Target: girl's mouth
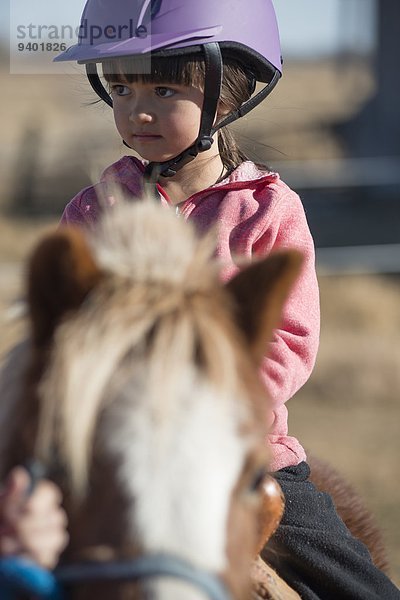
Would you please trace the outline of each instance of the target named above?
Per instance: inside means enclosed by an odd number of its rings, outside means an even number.
[[[161,139],[162,136],[156,134],[140,133],[135,133],[137,134],[133,134],[133,138],[138,141],[155,141]]]

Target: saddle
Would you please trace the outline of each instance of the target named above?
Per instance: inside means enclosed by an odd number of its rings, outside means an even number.
[[[276,572],[259,557],[253,563],[251,575],[253,587],[252,597],[251,600],[300,600],[300,596],[291,588],[284,581]]]

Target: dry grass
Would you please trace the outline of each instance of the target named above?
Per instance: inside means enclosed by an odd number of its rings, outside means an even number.
[[[29,220],[12,220],[0,217],[0,259],[1,263],[19,261],[25,258],[39,237],[48,229],[55,226],[57,221],[53,220],[41,219],[35,221]]]
[[[290,403],[289,408],[291,433],[297,435],[306,447],[315,454],[330,461],[351,481],[366,500],[384,531],[395,581],[400,585],[400,486],[398,461],[400,448],[400,349],[398,337],[400,322],[400,278],[366,277],[321,278],[322,329],[320,350],[317,365],[312,378]]]

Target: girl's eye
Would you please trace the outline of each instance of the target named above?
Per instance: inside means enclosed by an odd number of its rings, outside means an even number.
[[[125,96],[129,94],[130,94],[130,88],[124,85],[120,84],[115,84],[111,86],[111,92],[114,93],[118,96]]]
[[[167,98],[172,96],[175,94],[175,90],[171,89],[171,88],[159,86],[155,88],[156,95],[162,98]]]

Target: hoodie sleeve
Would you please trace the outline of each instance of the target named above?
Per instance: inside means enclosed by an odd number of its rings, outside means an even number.
[[[97,220],[100,214],[101,210],[98,198],[100,192],[99,188],[101,184],[96,184],[98,185],[88,187],[80,191],[66,206],[61,217],[60,224],[63,225],[78,225],[86,228],[92,226]]]
[[[105,208],[113,206],[118,200],[118,198],[137,198],[142,195],[144,166],[141,161],[131,156],[125,156],[106,168],[101,175],[100,182],[94,185],[81,190],[66,206],[62,215],[61,220],[61,225],[77,225],[85,227],[90,227],[94,225],[99,218],[101,213]]]
[[[255,255],[261,256],[286,248],[297,249],[303,256],[304,261],[301,273],[285,305],[280,327],[275,330],[273,339],[266,353],[262,368],[262,376],[270,395],[274,412],[279,412],[279,408],[301,388],[311,375],[315,362],[319,343],[320,321],[319,292],[315,266],[315,254],[314,245],[300,198],[291,190],[285,186],[284,193],[279,193],[272,209],[272,215],[265,230],[254,244],[253,251]]]

